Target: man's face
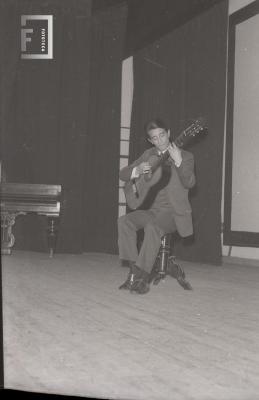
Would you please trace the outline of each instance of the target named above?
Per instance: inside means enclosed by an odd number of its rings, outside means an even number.
[[[148,133],[149,137],[149,141],[160,151],[164,151],[169,145],[169,143],[170,131],[166,131],[165,129],[161,128],[154,128],[156,129],[151,129]]]

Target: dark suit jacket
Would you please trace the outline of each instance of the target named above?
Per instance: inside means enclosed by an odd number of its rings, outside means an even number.
[[[195,185],[194,160],[193,154],[182,149],[182,162],[179,168],[176,167],[173,160],[171,164],[171,174],[169,182],[165,187],[167,193],[174,212],[175,221],[179,234],[184,237],[191,235],[193,232],[193,228],[190,201],[189,203],[188,195],[189,189]],[[150,156],[157,154],[156,148],[152,147],[144,152],[139,158],[130,165],[121,169],[120,174],[120,179],[126,182],[130,180],[133,168],[140,164],[142,162],[147,162]]]

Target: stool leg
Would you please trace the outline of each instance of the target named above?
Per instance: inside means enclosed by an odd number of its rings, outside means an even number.
[[[183,269],[181,268],[179,264],[175,262],[175,258],[174,256],[170,256],[168,262],[168,269],[167,271],[168,275],[169,275],[177,280],[180,285],[186,290],[192,290],[192,286],[190,284],[185,278],[185,273]]]
[[[152,281],[154,285],[157,285],[161,279],[159,276],[158,272],[160,264],[160,255],[159,253],[154,264],[151,272],[149,278],[149,282],[151,285]]]
[[[156,285],[162,280],[164,280],[167,274],[168,263],[170,252],[170,240],[171,234],[167,234],[162,237],[161,241],[161,245],[158,256],[155,263],[151,273],[150,276],[150,282],[154,281],[153,282],[153,284]]]
[[[192,290],[192,287],[185,277],[185,272],[176,261],[175,256],[171,255],[171,234],[165,234],[161,240],[161,244],[158,256],[151,272],[149,282],[153,282],[154,285],[157,285],[160,281],[165,279],[166,275],[169,275],[178,281],[179,284],[186,290]]]
[[[168,263],[168,261],[170,253],[170,235],[168,234],[163,236],[162,241],[160,253],[160,265],[159,274],[164,278],[167,273]]]

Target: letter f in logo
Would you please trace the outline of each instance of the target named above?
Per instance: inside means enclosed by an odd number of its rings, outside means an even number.
[[[27,42],[31,42],[31,37],[27,37],[28,32],[29,33],[33,33],[33,29],[31,28],[22,28],[21,31],[21,50],[22,52],[26,52],[26,44]],[[26,25],[26,18],[25,16],[21,16],[21,25],[24,26]]]

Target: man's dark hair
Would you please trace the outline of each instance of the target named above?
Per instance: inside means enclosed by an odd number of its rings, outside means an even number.
[[[150,130],[159,128],[164,129],[167,131],[168,129],[167,125],[166,125],[162,119],[158,118],[154,118],[154,119],[148,121],[144,126],[145,132],[147,136]]]

